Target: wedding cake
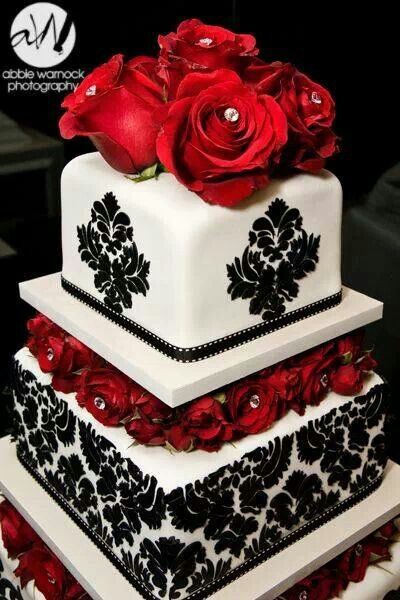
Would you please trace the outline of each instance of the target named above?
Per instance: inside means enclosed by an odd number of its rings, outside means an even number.
[[[332,127],[336,109],[328,91],[288,63],[267,63],[259,58],[255,38],[191,20],[183,22],[174,33],[159,37],[160,53],[157,58],[141,56],[128,61],[118,54],[92,72],[62,104],[66,111],[59,122],[62,137],[88,136],[99,151],[77,157],[66,166],[62,178],[62,290],[77,309],[97,312],[98,335],[105,318],[128,333],[130,340],[151,346],[154,359],[205,364],[238,347],[245,362],[247,348],[261,338],[267,348],[271,334],[329,311],[341,303],[340,240],[342,201],[340,182],[322,167],[338,146]],[[15,402],[17,451],[20,462],[145,599],[201,599],[209,596],[360,501],[379,487],[386,463],[384,426],[387,386],[373,370],[375,365],[359,331],[335,338],[239,380],[227,383],[179,407],[169,406],[120,371],[124,365],[112,364],[43,314],[29,321],[28,345],[15,356]]]

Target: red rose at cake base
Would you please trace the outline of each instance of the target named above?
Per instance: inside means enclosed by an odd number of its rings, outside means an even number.
[[[333,573],[329,568],[323,567],[310,575],[294,586],[284,594],[285,600],[298,600],[304,598],[308,600],[329,600],[333,598],[338,597],[345,587],[340,573]]]
[[[29,581],[34,580],[36,588],[44,595],[47,600],[59,600],[64,597],[63,593],[65,588],[66,571],[64,567],[57,557],[49,551],[44,544],[39,542],[31,549],[22,555],[19,560],[19,565],[14,573],[21,579],[21,587],[25,587]]]
[[[226,408],[230,415],[231,419],[238,431],[244,434],[255,434],[266,430],[275,422],[283,409],[283,404],[276,390],[266,382],[258,383],[251,380],[245,380],[233,386],[228,391],[226,398]]]
[[[100,422],[106,425],[116,425],[132,414],[133,408],[130,386],[130,380],[124,375],[118,371],[112,368],[99,368],[101,369],[86,370],[82,375],[79,390],[76,397],[79,405],[84,407]]]
[[[3,500],[0,504],[0,528],[4,546],[11,558],[14,558],[23,552],[25,552],[39,539],[36,533],[11,504],[7,500]]]
[[[69,139],[77,135],[89,137],[108,163],[115,169],[124,173],[137,173],[156,163],[155,141],[159,129],[158,110],[164,101],[162,83],[156,83],[156,78],[148,75],[150,67],[148,62],[143,67],[143,62],[124,64],[122,55],[114,55],[106,64],[97,68],[83,80],[75,92],[66,97],[62,105],[67,111],[61,118],[59,126],[62,137]]]
[[[268,64],[259,59],[254,59],[244,74],[244,79],[260,93],[269,94],[275,98],[287,117],[289,129],[288,142],[281,162],[286,166],[290,166],[306,171],[317,172],[324,166],[326,159],[334,154],[337,149],[337,138],[331,129],[335,116],[335,104],[329,92],[322,86],[314,82],[289,63],[274,62]]]
[[[239,76],[232,71],[222,69],[209,73],[195,73],[187,75],[179,85],[176,101],[164,107],[164,122],[157,140],[157,152],[161,163],[187,187],[209,203],[227,206],[233,206],[268,183],[271,171],[276,164],[281,150],[287,139],[287,122],[282,110],[272,97],[265,94],[260,95],[243,84]]]
[[[389,542],[382,538],[371,536],[350,548],[342,555],[338,561],[337,568],[345,576],[348,581],[359,582],[363,580],[365,576],[372,554],[386,559],[390,559],[390,553],[388,548]]]

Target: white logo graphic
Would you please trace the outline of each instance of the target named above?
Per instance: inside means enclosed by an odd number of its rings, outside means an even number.
[[[76,37],[75,26],[67,12],[58,6],[47,2],[39,2],[30,5],[21,10],[12,23],[10,34],[11,44],[18,57],[24,62],[31,66],[41,68],[49,68],[61,63],[69,56],[74,46]]]

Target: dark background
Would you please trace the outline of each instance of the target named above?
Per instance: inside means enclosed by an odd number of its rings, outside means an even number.
[[[246,0],[210,2],[206,1],[155,3],[122,3],[56,2],[72,15],[77,35],[75,47],[68,59],[56,68],[64,69],[81,68],[87,72],[120,51],[129,57],[139,54],[157,54],[157,34],[175,30],[178,23],[185,18],[197,17],[211,24],[217,24],[256,35],[263,59],[290,61],[330,89],[337,102],[337,132],[341,138],[341,153],[327,165],[341,180],[344,189],[345,209],[362,204],[379,176],[400,159],[400,132],[398,78],[398,23],[390,15],[389,5],[381,2],[371,10],[363,6],[362,13],[349,4],[314,4],[266,3]],[[0,178],[0,236],[15,248],[17,256],[2,274],[3,323],[0,344],[0,364],[4,365],[24,339],[23,323],[31,311],[17,300],[16,281],[61,269],[59,219],[48,216],[44,199],[44,173],[38,172],[25,175],[17,174]],[[385,248],[385,224],[381,233],[385,266],[381,265],[371,250],[375,243],[366,229],[357,230],[351,223],[347,230],[344,281],[385,300],[396,295],[390,286],[399,274],[391,258],[397,251],[400,229],[394,231],[394,248]],[[7,93],[5,82],[0,80],[0,109],[24,127],[32,127],[57,139],[61,97],[58,93]],[[9,43],[9,30],[16,13],[31,2],[10,2],[0,8],[0,45],[1,69],[26,67],[15,55]],[[396,336],[388,337],[392,324],[373,330],[377,340],[377,354],[383,358],[383,370],[390,379],[398,368],[397,353],[400,349]],[[87,140],[77,138],[64,144],[65,160],[93,148]],[[390,282],[384,295],[379,293],[379,281],[385,279]],[[3,388],[9,377],[5,368],[0,383]],[[367,260],[368,264],[361,279],[356,278]],[[354,247],[351,242],[357,237],[359,245]],[[0,412],[4,428],[5,416]],[[396,305],[390,313],[396,315]]]

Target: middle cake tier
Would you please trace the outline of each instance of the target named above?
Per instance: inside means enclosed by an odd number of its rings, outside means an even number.
[[[364,498],[379,486],[386,462],[384,428],[387,388],[378,375],[370,374],[359,397],[348,398],[331,392],[319,406],[308,407],[303,417],[291,412],[264,433],[247,437],[212,454],[201,451],[174,454],[161,447],[135,446],[123,428],[105,427],[77,405],[75,395],[54,392],[50,376],[42,373],[36,360],[26,348],[16,355],[15,395],[17,419],[17,444],[19,460],[144,597],[149,599],[172,598],[177,600],[205,598]]]

